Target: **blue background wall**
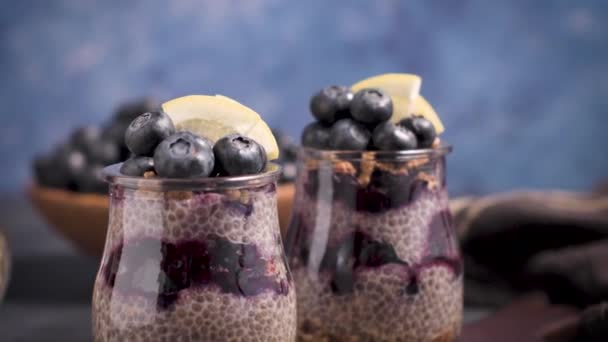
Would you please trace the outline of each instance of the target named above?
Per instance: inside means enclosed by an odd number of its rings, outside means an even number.
[[[222,93],[235,98],[261,112],[273,127],[281,127],[295,136],[311,118],[307,113],[308,96],[316,89],[332,83],[350,84],[369,75],[387,72],[416,72],[424,77],[422,91],[441,115],[447,127],[445,138],[457,147],[450,159],[450,186],[453,193],[483,193],[523,187],[585,189],[608,174],[608,4],[605,0],[502,1],[470,0],[283,1],[277,0],[138,1],[24,0],[5,3],[0,14],[0,162],[3,167],[0,192],[20,189],[30,178],[29,162],[34,154],[46,150],[76,126],[104,121],[119,102],[143,95],[154,95],[163,100],[189,93]]]

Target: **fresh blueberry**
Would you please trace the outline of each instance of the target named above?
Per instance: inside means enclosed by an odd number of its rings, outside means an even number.
[[[404,150],[415,149],[417,146],[417,140],[415,135],[411,131],[404,127],[390,122],[383,122],[374,129],[372,139],[375,147],[381,150]]]
[[[209,251],[210,263],[215,266],[224,270],[234,273],[240,268],[239,261],[239,253],[237,253],[241,251],[241,245],[235,244],[229,241],[224,239],[218,238],[209,244]]]
[[[430,121],[425,118],[421,116],[411,116],[401,120],[398,125],[405,127],[414,133],[418,141],[418,148],[427,148],[431,147],[437,135],[434,125]]]
[[[56,154],[51,154],[47,155],[42,155],[35,158],[33,164],[34,175],[38,185],[46,187],[59,188],[66,188],[69,182],[68,175],[64,173],[64,168],[57,168],[57,163]]]
[[[371,88],[367,88],[359,91],[355,94],[350,106],[350,109],[352,117],[359,122],[366,124],[374,125],[389,120],[393,112],[393,104],[389,95],[379,89]]]
[[[190,262],[191,258],[187,249],[180,248],[180,246],[170,243],[162,243],[161,246],[160,251],[162,255],[162,260],[160,265],[161,269],[165,274],[167,279],[171,280],[169,287],[165,289],[165,293],[169,295],[173,291],[177,292],[190,286],[190,275],[189,277],[191,263]]]
[[[369,143],[371,135],[368,129],[361,124],[351,119],[341,119],[334,124],[331,129],[328,144],[331,149],[340,150],[365,150]]]
[[[328,142],[329,140],[331,127],[319,122],[315,122],[310,124],[305,127],[302,133],[301,140],[303,146],[313,148],[320,149],[324,149],[328,147]]]
[[[285,162],[287,163],[283,163],[281,176],[279,180],[280,183],[292,183],[296,180],[297,174],[297,166],[295,162]]]
[[[102,130],[102,137],[109,140],[113,141],[121,146],[125,145],[124,140],[126,130],[131,122],[126,123],[118,121],[111,121],[105,125]]]
[[[102,139],[110,141],[115,143],[119,147],[120,151],[120,160],[122,161],[128,159],[132,154],[127,147],[125,143],[125,133],[128,127],[130,122],[125,123],[118,121],[112,121],[104,126],[102,130]]]
[[[136,118],[143,113],[155,111],[158,111],[160,108],[158,101],[152,98],[143,98],[124,103],[118,107],[113,117],[113,121],[122,123],[126,124],[125,127]]]
[[[353,99],[353,92],[347,87],[334,85],[325,88],[316,93],[311,99],[310,104],[310,109],[313,115],[318,120],[330,124],[338,120],[349,116],[348,110],[351,102]]]
[[[87,156],[91,155],[93,149],[95,148],[101,137],[102,133],[99,127],[93,126],[85,126],[77,129],[73,132],[70,138],[71,144],[75,147],[84,152]]]
[[[412,276],[409,281],[404,290],[404,294],[410,295],[411,296],[416,295],[419,293],[420,289],[418,278],[416,276]]]
[[[168,115],[161,111],[149,112],[142,114],[132,121],[125,133],[125,142],[130,151],[137,155],[152,156],[159,143],[169,136],[175,133],[175,128],[171,120]]]
[[[256,174],[264,170],[267,161],[266,157],[266,153],[263,147],[252,139],[238,134],[232,134],[219,139],[214,145],[213,150],[217,166],[222,175],[228,175],[232,176],[250,174]]]
[[[276,139],[279,147],[280,155],[278,162],[282,165],[291,162],[295,162],[297,158],[297,154],[300,147],[295,143],[293,138],[281,131],[273,128],[272,132]]]
[[[398,257],[392,245],[372,240],[363,240],[362,239],[357,261],[358,265],[370,267],[377,267],[391,263],[395,263],[404,264]]]
[[[330,287],[335,294],[340,295],[351,293],[354,288],[354,276],[353,272],[354,266],[354,251],[355,243],[354,236],[350,235],[333,248],[329,248],[324,256],[322,263],[322,267],[328,269],[332,272],[332,277]]]
[[[101,176],[101,172],[104,166],[101,165],[88,165],[79,175],[76,181],[79,191],[83,192],[92,193],[102,193],[104,194],[108,192],[108,184],[102,180]]]
[[[67,189],[74,191],[79,191],[78,185],[83,173],[86,172],[87,164],[87,160],[85,154],[80,150],[76,148],[70,143],[66,143],[57,147],[55,151],[53,152],[55,161],[54,164],[56,174],[62,175],[66,179]]]
[[[86,166],[86,156],[78,149],[68,142],[65,142],[55,147],[54,151],[52,153],[52,157],[54,161],[53,165],[57,173],[65,177],[66,188],[72,190],[77,190],[76,188],[75,181]]]
[[[330,287],[333,293],[337,295],[343,295],[351,293],[354,291],[354,284],[355,280],[352,271],[336,271],[333,275],[331,280]]]
[[[281,150],[281,157],[282,161],[291,162],[295,162],[297,159],[297,155],[299,150],[299,146],[298,145],[294,143],[290,143],[290,144],[283,146]]]
[[[214,155],[210,142],[190,132],[178,132],[168,137],[159,144],[154,153],[154,163],[156,172],[160,177],[175,178],[207,177],[214,168]]]
[[[139,177],[143,176],[145,172],[154,171],[154,159],[150,157],[141,156],[137,157],[133,157],[127,160],[121,165],[120,172],[125,175],[130,176],[134,176]]]
[[[106,139],[101,139],[92,147],[90,149],[88,156],[88,158],[91,163],[95,163],[103,165],[108,165],[120,162],[121,158],[121,150],[119,146],[114,142],[110,140]]]

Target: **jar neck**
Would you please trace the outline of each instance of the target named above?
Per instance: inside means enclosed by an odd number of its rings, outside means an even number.
[[[371,212],[381,212],[409,204],[424,194],[445,191],[446,186],[445,173],[445,153],[421,153],[409,155],[396,155],[369,153],[358,153],[358,158],[340,158],[345,155],[335,154],[312,153],[304,151],[299,156],[298,166],[296,206],[300,203],[312,201],[316,202],[320,201],[329,203],[338,202],[358,211]]]
[[[118,163],[104,168],[102,175],[105,180],[113,186],[118,186],[127,189],[156,192],[187,191],[223,192],[233,190],[249,189],[274,184],[277,182],[280,174],[281,168],[278,164],[272,163],[268,163],[266,170],[259,174],[225,177],[174,178],[165,178],[153,177],[149,178],[141,177],[131,177],[120,173],[120,168],[122,164]]]

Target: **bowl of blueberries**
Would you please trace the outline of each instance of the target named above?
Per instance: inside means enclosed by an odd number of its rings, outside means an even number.
[[[74,130],[66,140],[55,145],[47,152],[36,157],[32,162],[34,180],[28,189],[28,195],[35,208],[51,227],[76,246],[78,250],[88,255],[101,256],[105,241],[109,215],[108,185],[101,178],[100,174],[103,167],[129,159],[131,153],[125,144],[125,133],[131,122],[141,114],[159,109],[161,104],[150,97],[126,103],[118,107],[109,120],[103,124],[81,127]],[[283,171],[278,189],[278,206],[281,231],[285,233],[290,216],[294,192],[293,182],[296,176],[296,158],[298,147],[292,139],[278,131],[274,131],[280,150],[280,157],[277,162],[283,166]]]

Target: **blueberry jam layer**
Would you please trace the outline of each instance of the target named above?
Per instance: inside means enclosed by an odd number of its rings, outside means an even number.
[[[337,295],[347,294],[353,292],[357,271],[366,269],[375,268],[390,264],[399,265],[407,270],[408,278],[403,290],[404,294],[416,294],[418,290],[419,274],[428,267],[437,266],[444,266],[451,270],[456,280],[462,273],[462,261],[457,248],[454,244],[454,239],[451,235],[451,215],[446,209],[436,214],[430,222],[426,248],[419,262],[415,263],[409,263],[399,258],[394,248],[391,244],[373,239],[370,235],[357,230],[347,235],[332,245],[326,248],[321,262],[319,272],[328,272],[331,276],[330,286],[333,293]],[[289,256],[298,260],[297,264],[306,265],[310,260],[310,249],[305,241],[304,232],[309,231],[306,227],[298,226],[302,221],[297,219],[297,214],[294,221],[296,223],[289,233],[286,240],[286,249]]]
[[[126,294],[156,295],[158,308],[165,309],[171,306],[178,299],[180,291],[193,288],[201,288],[205,286],[218,286],[222,292],[247,297],[251,297],[269,291],[282,295],[287,295],[289,291],[289,279],[282,279],[278,274],[274,260],[263,259],[255,245],[234,243],[216,236],[211,236],[204,241],[190,240],[172,243],[152,238],[144,238],[115,248],[109,256],[102,270],[104,279],[107,285]]]
[[[379,213],[405,206],[419,198],[429,186],[429,181],[418,177],[418,172],[396,173],[375,169],[371,174],[369,184],[361,185],[356,176],[347,173],[329,172],[322,170],[310,170],[304,188],[309,197],[319,200],[336,200],[345,204],[349,208],[361,212]]]

